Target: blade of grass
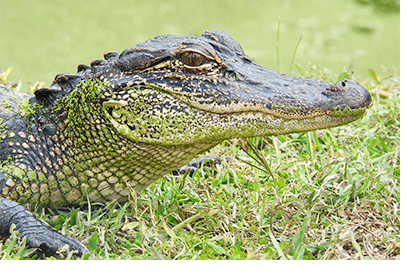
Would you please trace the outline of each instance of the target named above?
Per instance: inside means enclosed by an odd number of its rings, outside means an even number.
[[[300,230],[297,232],[295,234],[292,241],[289,253],[289,255],[291,255],[293,259],[297,260],[302,259],[305,251],[305,248],[303,243],[304,239],[305,229],[306,231],[306,226],[310,218],[310,217],[309,213],[308,216],[305,218]]]
[[[278,254],[281,260],[287,260],[287,259],[279,245],[279,244],[275,238],[272,232],[270,230],[268,233],[273,244],[273,245],[277,251]]]
[[[272,186],[277,186],[277,181],[274,176],[273,172],[271,170],[270,166],[267,162],[264,157],[258,149],[251,143],[249,139],[245,139],[248,145],[255,157],[250,153],[241,145],[240,147],[245,153],[258,162],[264,167],[264,169],[258,168],[261,170],[263,170],[269,174],[272,180],[274,185]],[[276,189],[273,187],[272,189],[277,201],[280,201]]]
[[[310,153],[311,160],[315,159],[314,158],[314,155],[312,142],[311,133],[307,132],[309,133],[306,133],[308,145]]]
[[[181,222],[172,228],[173,231],[175,232],[183,228],[188,224],[193,222],[201,218],[204,215],[201,213],[194,215],[191,217]]]
[[[280,35],[280,31],[281,17],[278,18],[277,32],[276,47],[276,51],[277,67],[277,71],[280,72],[280,55],[279,51]]]
[[[291,74],[292,71],[292,67],[294,63],[294,61],[297,51],[299,45],[304,33],[303,32],[299,38],[293,53],[290,65],[289,73]]]

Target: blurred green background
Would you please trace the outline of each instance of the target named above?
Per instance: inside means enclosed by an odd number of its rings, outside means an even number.
[[[49,85],[57,73],[74,73],[78,64],[83,63],[87,64],[110,51],[122,51],[159,34],[194,34],[199,35],[207,29],[222,29],[228,32],[240,43],[247,54],[263,66],[286,73],[300,75],[297,66],[291,67],[291,62],[296,45],[302,35],[295,57],[294,62],[306,67],[310,63],[330,69],[334,73],[339,74],[343,69],[350,71],[354,70],[356,77],[365,78],[368,74],[368,67],[380,72],[382,66],[399,70],[400,56],[400,24],[399,1],[393,0],[226,0],[198,0],[194,1],[180,0],[141,1],[129,0],[104,0],[98,1],[76,0],[67,1],[41,0],[0,0],[0,66],[4,70],[10,67],[13,69],[9,80],[21,79],[23,84],[22,91],[27,91],[26,83],[41,80]],[[278,36],[279,17],[280,23],[279,41]]]

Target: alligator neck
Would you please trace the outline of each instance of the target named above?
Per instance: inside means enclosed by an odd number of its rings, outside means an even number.
[[[18,133],[11,131],[7,134],[8,153],[15,160],[15,165],[9,169],[4,167],[0,177],[7,178],[3,180],[4,188],[0,183],[0,188],[5,197],[19,202],[42,206],[58,206],[84,203],[89,196],[90,201],[103,201],[115,199],[121,202],[127,201],[130,188],[140,190],[171,171],[190,162],[197,154],[210,148],[214,143],[173,146],[165,146],[139,142],[134,142],[120,135],[104,116],[103,106],[97,106],[98,98],[89,98],[95,91],[99,90],[99,86],[95,89],[90,88],[89,94],[85,89],[82,93],[77,89],[68,96],[59,101],[52,107],[44,108],[30,116],[22,117],[18,115],[8,122],[8,127],[16,127],[19,123],[24,123]],[[85,98],[72,98],[77,95]]]

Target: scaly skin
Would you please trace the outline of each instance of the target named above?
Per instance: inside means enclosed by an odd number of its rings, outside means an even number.
[[[211,29],[200,36],[181,36],[169,35],[159,36],[120,53],[107,53],[104,60],[94,60],[90,66],[80,64],[76,75],[59,74],[50,88],[39,89],[19,113],[13,113],[14,103],[0,110],[0,148],[0,229],[0,235],[6,235],[11,224],[17,222],[10,213],[24,213],[25,219],[32,220],[39,230],[28,231],[24,224],[20,226],[21,236],[27,236],[31,246],[56,250],[57,246],[67,243],[73,249],[85,252],[83,245],[73,239],[53,244],[52,239],[59,241],[54,230],[47,229],[33,216],[7,199],[19,203],[47,207],[82,204],[87,201],[128,200],[128,185],[137,190],[142,189],[160,177],[188,163],[199,154],[227,139],[274,135],[332,127],[348,123],[362,117],[371,102],[370,94],[354,80],[345,79],[333,84],[318,80],[290,76],[261,67],[246,56],[237,42],[225,32]],[[45,238],[45,232],[51,232],[51,238]],[[3,98],[11,95],[3,90]]]

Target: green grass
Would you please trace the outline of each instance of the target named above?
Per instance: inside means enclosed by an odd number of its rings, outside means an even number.
[[[85,255],[86,259],[311,259],[400,259],[400,170],[399,77],[386,68],[381,76],[370,70],[370,78],[360,82],[371,92],[374,102],[363,119],[341,127],[306,133],[298,133],[273,137],[227,141],[211,150],[209,154],[235,156],[240,161],[223,164],[197,171],[193,176],[166,176],[142,192],[131,196],[129,203],[92,204],[83,209],[69,208],[58,210],[45,209],[37,211],[40,217],[64,233],[76,237],[89,247],[91,254]],[[0,259],[20,259],[43,258],[33,254],[33,250],[18,246],[15,237],[0,245]],[[306,75],[336,81],[337,77],[319,67],[299,68]],[[75,258],[65,255],[52,258]]]

